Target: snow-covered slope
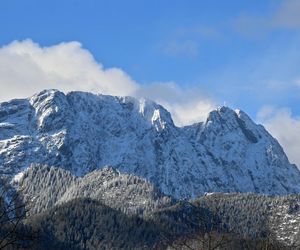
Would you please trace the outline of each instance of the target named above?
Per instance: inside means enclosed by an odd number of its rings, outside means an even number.
[[[36,164],[33,164],[25,171],[18,184],[18,190],[25,204],[29,205],[29,213],[36,214],[45,211],[55,206],[77,198],[91,198],[100,201],[110,207],[122,210],[128,214],[141,214],[172,205],[174,201],[171,197],[165,196],[152,184],[141,178],[127,174],[122,174],[113,168],[105,167],[102,169],[94,171],[82,177],[77,177],[73,175],[69,171],[59,168]]]
[[[205,122],[179,128],[174,125],[170,113],[161,106],[149,100],[139,100],[129,97],[117,97],[78,92],[71,92],[66,95],[56,90],[45,90],[28,99],[14,100],[0,104],[0,173],[13,177],[34,163],[40,163],[63,168],[78,176],[82,176],[96,169],[111,166],[123,173],[130,173],[146,179],[161,189],[164,193],[179,198],[194,197],[207,192],[253,192],[275,194],[300,193],[300,173],[295,165],[290,164],[280,145],[261,125],[256,125],[243,111],[235,111],[225,106],[212,111]]]
[[[158,220],[155,218],[165,218],[172,221],[182,219],[179,224],[182,229],[191,221],[196,222],[197,218],[201,218],[201,223],[211,223],[213,216],[216,220],[215,226],[220,225],[220,229],[235,235],[243,236],[246,239],[259,240],[263,239],[273,243],[268,248],[263,243],[256,247],[254,245],[248,246],[241,243],[235,247],[228,247],[224,249],[275,249],[298,250],[300,242],[300,195],[272,196],[250,193],[211,193],[188,203],[180,201],[173,206],[152,213],[148,215],[152,220]],[[187,222],[184,221],[187,217]],[[207,214],[205,217],[205,210]]]

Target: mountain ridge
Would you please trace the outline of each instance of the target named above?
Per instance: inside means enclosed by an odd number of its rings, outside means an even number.
[[[300,193],[300,173],[296,166],[290,163],[279,143],[260,125],[256,125],[244,111],[235,111],[227,107],[221,107],[211,112],[206,121],[183,127],[175,126],[170,113],[160,105],[148,100],[129,97],[118,97],[79,92],[72,92],[65,94],[57,90],[45,90],[27,99],[17,99],[0,104],[0,173],[7,175],[11,178],[28,168],[32,163],[43,164],[63,168],[78,176],[82,176],[105,166],[112,166],[122,173],[134,174],[151,182],[163,192],[176,198],[194,198],[206,192],[251,192],[271,194],[281,194]]]

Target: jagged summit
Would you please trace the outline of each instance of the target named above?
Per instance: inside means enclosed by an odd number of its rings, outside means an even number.
[[[84,111],[91,110],[93,105],[99,106],[99,108],[105,108],[120,111],[133,111],[142,116],[145,120],[149,122],[158,130],[162,130],[168,125],[174,126],[170,113],[161,106],[150,100],[142,98],[138,99],[129,96],[121,97],[105,95],[96,95],[91,93],[76,91],[70,92],[66,95],[58,90],[53,89],[49,90],[45,90],[28,99],[30,103],[35,109],[37,114],[41,113],[41,122],[48,116],[53,116],[55,115],[62,118],[69,114],[65,113],[67,108],[71,109],[79,106],[84,107]]]
[[[173,122],[170,113],[160,105],[148,100],[129,97],[119,97],[80,92],[72,92],[65,94],[56,90],[45,90],[27,99],[14,100],[0,104],[0,173],[13,176],[28,168],[34,162],[62,168],[70,171],[77,176],[82,176],[96,169],[106,166],[112,166],[122,173],[130,173],[146,179],[158,187],[163,192],[178,198],[195,197],[206,192],[254,192],[272,194],[300,193],[300,174],[298,169],[290,163],[278,142],[260,125],[255,124],[243,111],[235,111],[227,107],[221,107],[211,112],[206,121],[185,127],[176,127]]]

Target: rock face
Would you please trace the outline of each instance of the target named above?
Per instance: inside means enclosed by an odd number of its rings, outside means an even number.
[[[117,97],[78,92],[63,93],[56,90],[45,90],[27,99],[14,100],[0,104],[0,173],[18,179],[19,173],[25,170],[34,162],[62,168],[77,176],[82,176],[105,166],[111,166],[123,173],[133,174],[146,179],[157,187],[164,193],[179,198],[195,197],[206,192],[253,192],[271,194],[279,194],[300,193],[300,173],[295,165],[290,164],[280,145],[261,125],[256,125],[243,111],[235,111],[225,106],[212,111],[205,122],[183,127],[176,127],[173,122],[170,113],[157,103],[143,99],[139,100],[129,97]]]

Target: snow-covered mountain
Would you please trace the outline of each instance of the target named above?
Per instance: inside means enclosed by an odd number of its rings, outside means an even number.
[[[295,165],[290,164],[280,145],[261,125],[256,125],[243,111],[234,111],[227,107],[221,107],[211,112],[205,122],[183,127],[176,127],[173,122],[170,113],[161,106],[151,101],[129,97],[118,97],[78,92],[63,93],[56,90],[45,90],[27,99],[14,100],[0,104],[0,172],[17,180],[21,172],[25,170],[34,162],[62,168],[77,176],[82,176],[105,166],[111,166],[123,173],[133,174],[146,179],[155,185],[164,193],[178,198],[195,197],[206,192],[253,192],[271,194],[279,194],[300,193],[300,173]]]

